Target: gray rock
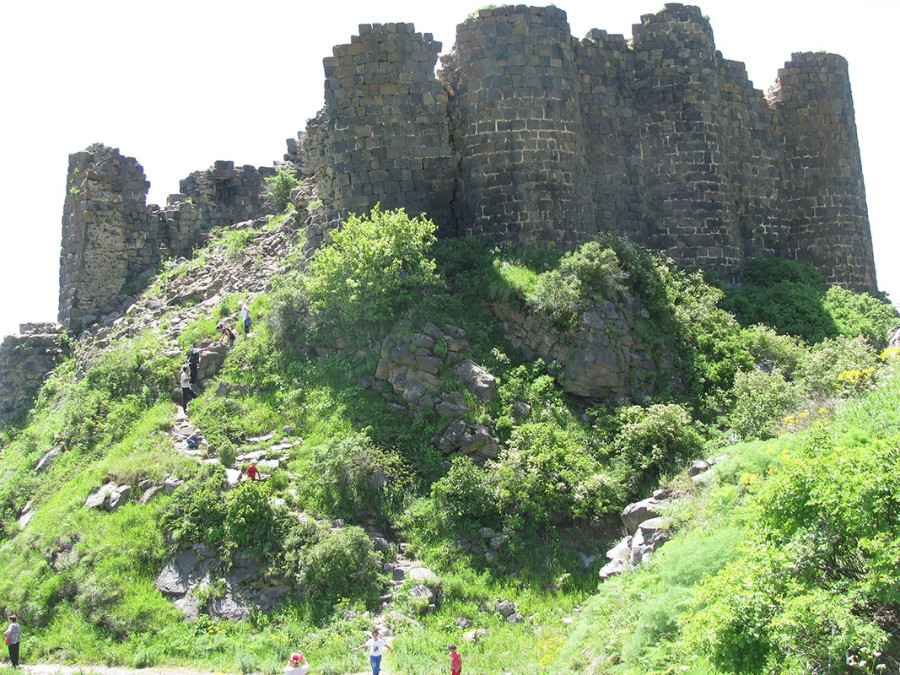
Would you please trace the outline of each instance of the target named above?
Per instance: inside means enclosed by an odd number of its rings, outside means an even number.
[[[102,508],[106,507],[109,495],[118,487],[115,483],[110,482],[105,484],[100,488],[88,496],[85,502],[85,506],[89,508]]]
[[[649,519],[661,516],[660,508],[665,504],[653,498],[649,498],[630,504],[626,507],[621,515],[625,528],[628,533],[634,533],[642,522]]]
[[[119,486],[109,494],[107,501],[107,506],[109,510],[115,512],[128,501],[132,491],[131,485],[122,485],[124,486]]]
[[[54,447],[42,456],[35,467],[35,472],[40,474],[49,469],[55,459],[59,457],[62,453],[61,447]]]
[[[454,369],[454,375],[458,379],[466,386],[468,390],[481,400],[486,401],[492,400],[496,394],[497,386],[496,378],[470,359],[466,359]]]
[[[628,570],[631,569],[631,564],[627,561],[617,559],[612,561],[601,568],[599,572],[599,577],[604,580]]]
[[[694,460],[688,470],[689,476],[693,477],[706,471],[710,469],[710,464],[703,460],[697,459],[699,460]]]

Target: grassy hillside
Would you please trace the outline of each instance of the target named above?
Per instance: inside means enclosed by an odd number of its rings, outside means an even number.
[[[488,250],[473,240],[436,241],[430,222],[378,210],[349,222],[308,264],[302,263],[302,216],[291,212],[246,230],[227,231],[192,259],[167,266],[122,323],[78,340],[71,358],[54,372],[26,420],[2,431],[0,599],[24,623],[23,659],[144,666],[181,664],[245,672],[279,672],[288,653],[299,646],[319,673],[362,671],[363,658],[350,652],[376,620],[394,634],[389,673],[431,673],[446,665],[446,644],[459,643],[467,672],[767,672],[844,672],[840,655],[875,663],[867,654],[896,650],[896,588],[892,573],[900,540],[896,513],[897,382],[891,353],[881,342],[897,311],[876,299],[831,291],[793,293],[782,287],[779,297],[800,307],[790,334],[740,322],[718,304],[728,302],[744,322],[756,321],[754,287],[730,294],[624,241],[605,237],[565,256],[533,251]],[[543,318],[567,339],[590,307],[636,298],[644,310],[635,318],[634,334],[655,352],[672,351],[679,383],[635,402],[591,400],[566,395],[557,383],[558,364],[529,360],[506,342],[490,306],[498,301]],[[620,529],[619,513],[629,501],[647,496],[662,481],[684,495],[671,506],[678,534],[648,565],[598,585],[597,572]],[[437,399],[454,405],[418,407],[376,377],[386,335],[415,340],[429,324],[441,329],[433,347]],[[239,299],[249,299],[255,323],[251,337],[239,339],[184,418],[171,398],[176,372],[191,342],[218,342],[220,320],[233,321]],[[179,552],[205,550],[218,562],[199,593],[200,616],[190,621],[154,586],[158,574]],[[214,608],[230,597],[230,574],[248,564],[259,566],[259,580],[287,590],[273,610],[250,609],[239,622],[216,618]],[[441,450],[440,437],[455,419],[490,436],[497,449],[487,460]],[[451,336],[465,344],[465,356],[494,378],[496,392],[482,397],[458,378]],[[438,576],[426,596],[411,579],[391,585],[392,568],[404,561],[427,566]],[[107,484],[132,489],[127,503],[115,510],[86,507],[86,500]],[[683,471],[694,458],[723,455],[712,481],[692,482]],[[270,477],[262,483],[232,480],[256,452]],[[184,428],[200,427],[210,444],[204,455],[185,452]],[[512,622],[496,610],[502,600],[515,604]],[[788,265],[786,275],[809,275],[808,268]]]

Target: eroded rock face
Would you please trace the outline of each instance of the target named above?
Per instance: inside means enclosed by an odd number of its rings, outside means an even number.
[[[557,382],[567,393],[582,397],[629,400],[669,387],[678,392],[682,386],[676,372],[674,351],[650,352],[635,335],[635,316],[647,313],[629,293],[622,293],[616,303],[606,301],[583,312],[576,330],[564,334],[544,315],[519,309],[503,303],[494,303],[493,309],[508,340],[529,358],[539,358],[558,367]]]
[[[157,575],[156,588],[171,598],[187,619],[195,619],[202,612],[216,618],[235,620],[245,620],[253,608],[269,611],[278,604],[291,589],[286,581],[272,576],[262,564],[248,557],[238,557],[226,572],[222,563],[211,550],[198,544],[178,552]]]

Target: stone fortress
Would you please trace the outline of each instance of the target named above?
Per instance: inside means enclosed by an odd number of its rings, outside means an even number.
[[[725,283],[740,284],[744,260],[760,257],[781,257],[813,263],[828,283],[870,293],[878,292],[847,62],[840,55],[798,52],[785,65],[767,96],[752,86],[742,63],[725,59],[716,49],[711,26],[698,7],[672,3],[634,26],[632,40],[594,29],[581,41],[572,36],[564,10],[553,7],[508,6],[481,10],[457,27],[456,43],[435,71],[442,44],[408,24],[360,25],[359,34],[325,58],[325,105],[297,139],[289,139],[284,165],[314,179],[322,204],[309,231],[314,245],[347,214],[401,207],[434,220],[442,236],[472,235],[492,244],[553,245],[565,251],[603,231],[615,231],[688,267],[716,272]],[[60,255],[59,322],[72,333],[122,314],[130,293],[168,257],[189,256],[210,229],[264,215],[263,179],[276,173],[276,167],[238,167],[224,160],[183,180],[164,208],[145,203],[149,184],[138,161],[100,144],[70,156]]]
[[[360,33],[325,59],[325,105],[298,141],[290,139],[286,164],[313,176],[324,207],[317,216],[319,230],[327,231],[349,213],[364,213],[379,204],[432,218],[443,236],[472,235],[492,244],[554,245],[565,251],[603,231],[617,231],[686,267],[714,271],[725,283],[739,283],[745,259],[774,256],[811,262],[828,282],[860,291],[878,291],[847,63],[832,54],[793,54],[767,97],[752,86],[742,63],[725,59],[715,48],[712,29],[697,7],[671,3],[634,26],[632,41],[594,29],[582,41],[573,38],[563,9],[511,6],[481,10],[457,27],[456,44],[434,71],[442,45],[409,24],[360,25]],[[113,310],[138,277],[168,256],[189,255],[210,228],[260,216],[265,211],[260,189],[274,168],[237,167],[226,161],[186,178],[164,208],[145,205],[148,185],[138,161],[100,145],[70,156],[60,264],[59,320],[69,331],[91,325]]]

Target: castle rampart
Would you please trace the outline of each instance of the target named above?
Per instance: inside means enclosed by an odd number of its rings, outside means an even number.
[[[128,301],[127,288],[165,258],[191,255],[194,247],[201,243],[210,229],[258,217],[265,212],[263,190],[265,177],[275,175],[275,168],[235,167],[233,162],[222,160],[206,171],[194,172],[180,183],[181,193],[172,195],[164,209],[146,203],[149,184],[137,159],[120,155],[120,151],[96,143],[84,151],[70,155],[63,219],[60,264],[59,322],[68,330],[75,330],[99,321],[109,314],[119,315]]]
[[[567,250],[603,231],[617,231],[687,267],[716,272],[725,283],[738,283],[747,258],[779,256],[813,263],[828,282],[860,291],[878,291],[847,64],[842,57],[826,54],[793,54],[768,99],[752,86],[741,63],[724,59],[716,49],[712,28],[698,8],[672,2],[634,26],[632,41],[594,29],[581,41],[572,37],[564,10],[510,5],[481,11],[458,26],[455,48],[443,58],[438,77],[433,73],[441,45],[409,24],[361,25],[360,34],[325,58],[325,106],[288,150],[293,165],[314,176],[323,206],[310,239],[313,246],[348,213],[365,213],[379,203],[386,209],[403,207],[412,215],[423,213],[436,222],[442,236],[473,235],[489,243],[552,245]],[[228,161],[187,177],[164,209],[145,205],[148,183],[138,162],[99,144],[70,157],[61,251],[59,321],[72,330],[124,310],[122,290],[165,257],[189,255],[210,228],[257,217],[265,212],[263,184],[274,168],[236,167]]]
[[[813,262],[828,281],[860,291],[877,291],[864,190],[846,61],[828,54],[795,54],[779,75],[780,88],[771,101],[751,85],[741,63],[724,59],[715,46],[712,28],[698,8],[672,2],[634,26],[632,43],[595,29],[582,41],[573,39],[562,9],[515,6],[485,9],[458,26],[455,48],[443,58],[440,80],[447,95],[447,110],[426,72],[432,65],[410,46],[426,41],[407,24],[361,26],[360,35],[325,61],[327,103],[304,139],[323,199],[330,201],[331,222],[347,211],[363,212],[378,202],[434,218],[444,234],[471,234],[491,243],[550,244],[567,249],[601,231],[617,231],[666,254],[683,266],[716,272],[727,283],[739,283],[745,259],[775,255]],[[410,156],[438,146],[436,162],[423,163],[419,184],[426,193],[398,188],[395,163],[384,151],[399,143]],[[419,85],[405,94],[383,75],[411,72]],[[449,162],[442,129],[447,129],[453,162]],[[378,105],[387,91],[390,105]]]

